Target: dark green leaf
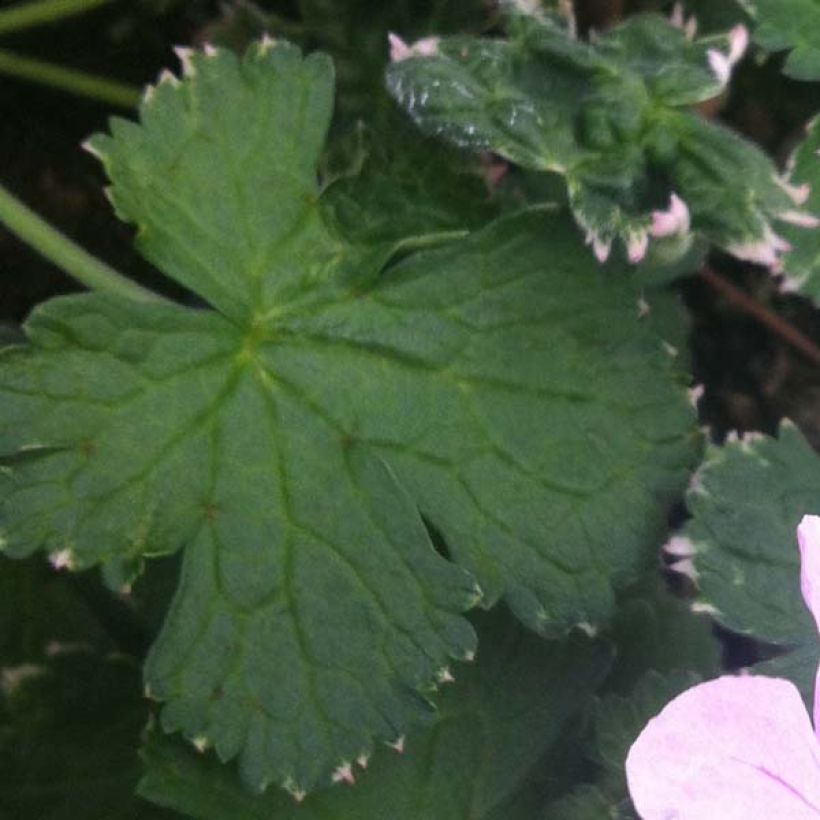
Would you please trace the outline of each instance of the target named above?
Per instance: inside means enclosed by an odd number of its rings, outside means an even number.
[[[315,173],[331,102],[328,62],[267,41],[239,59],[226,51],[187,55],[188,79],[164,79],[142,106],[142,125],[114,121],[114,135],[93,141],[111,175],[117,211],[138,225],[140,246],[166,273],[192,289],[216,310],[126,303],[98,295],[63,298],[40,307],[26,325],[30,346],[8,349],[0,362],[0,454],[16,459],[1,477],[4,549],[16,557],[46,548],[57,563],[81,569],[101,562],[112,586],[131,582],[145,558],[185,549],[179,591],[145,670],[151,694],[166,702],[162,723],[229,759],[238,756],[245,780],[260,789],[274,780],[297,792],[312,787],[371,749],[375,737],[393,741],[411,722],[430,718],[429,696],[450,662],[471,656],[476,638],[461,613],[481,599],[488,606],[503,596],[523,622],[545,633],[560,634],[579,623],[591,628],[609,616],[615,591],[644,570],[665,527],[665,511],[685,480],[700,443],[678,374],[652,330],[639,323],[632,287],[593,268],[566,217],[544,209],[512,217],[442,249],[413,254],[385,271],[385,261],[408,240],[350,242],[328,221]],[[453,564],[434,551],[422,515],[445,537]]]
[[[515,627],[509,618],[496,613],[479,619],[481,648],[477,664],[465,671],[442,698],[440,716],[432,729],[410,732],[401,758],[389,750],[378,751],[366,770],[356,771],[357,785],[310,795],[299,807],[281,793],[255,797],[244,791],[233,773],[209,756],[199,756],[179,743],[154,735],[146,748],[147,773],[139,790],[144,796],[203,820],[382,820],[482,820],[513,793],[536,760],[553,743],[562,725],[579,709],[604,676],[610,655],[605,648],[578,637],[563,643],[548,643]]]

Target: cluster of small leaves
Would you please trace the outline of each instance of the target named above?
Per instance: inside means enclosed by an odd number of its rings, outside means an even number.
[[[538,3],[507,3],[507,38],[446,37],[397,50],[387,78],[392,94],[423,129],[473,149],[490,151],[526,168],[557,173],[565,178],[571,210],[600,260],[607,259],[614,239],[622,239],[631,262],[642,260],[650,237],[671,237],[685,247],[690,228],[714,244],[743,259],[777,267],[787,244],[774,230],[774,220],[805,222],[811,218],[798,210],[802,195],[779,176],[768,156],[726,128],[697,116],[688,107],[719,95],[728,84],[732,68],[744,53],[747,33],[741,25],[727,34],[694,39],[694,30],[680,19],[678,25],[658,15],[636,15],[589,43],[577,39],[571,21],[539,9]]]

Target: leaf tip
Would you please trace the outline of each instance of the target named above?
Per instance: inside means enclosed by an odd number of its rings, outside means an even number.
[[[404,735],[400,735],[396,740],[391,742],[388,742],[385,744],[399,754],[403,754],[405,750],[405,743],[406,739]]]
[[[691,214],[688,206],[683,199],[673,192],[670,197],[670,203],[667,210],[657,210],[652,212],[652,224],[649,230],[652,236],[656,238],[661,238],[689,233],[691,225]]]
[[[369,762],[369,754],[366,752],[362,752],[356,759],[357,764],[363,769],[367,769]]]
[[[637,301],[637,310],[639,319],[643,319],[651,313],[651,307],[650,305],[643,296],[640,296]]]
[[[291,795],[291,796],[297,804],[303,802],[307,795],[306,790],[299,786],[292,777],[288,777],[282,784],[282,788]]]
[[[52,567],[56,570],[73,570],[76,566],[76,559],[73,552],[70,548],[65,548],[61,550],[53,552],[49,555],[49,561]]]
[[[98,149],[93,138],[90,138],[83,141],[81,145],[82,150],[89,154],[102,163],[105,158],[104,154]]]
[[[441,684],[447,684],[454,683],[455,679],[449,667],[445,666],[437,671],[435,676],[438,683]]]
[[[576,624],[575,628],[591,639],[596,637],[598,630],[596,626],[589,622],[584,621]]]
[[[796,210],[788,210],[778,214],[778,218],[783,221],[796,226],[812,229],[820,226],[820,219],[808,212]]]
[[[191,742],[194,747],[200,754],[204,754],[208,749],[210,744],[208,738],[203,735],[198,735],[191,739]]]
[[[631,264],[636,264],[642,261],[646,254],[648,247],[648,235],[646,231],[638,231],[630,236],[627,242],[627,253],[628,259]]]
[[[194,77],[196,72],[193,60],[194,50],[188,47],[179,46],[175,46],[173,50],[180,62],[183,71],[183,75],[187,77]]]
[[[168,69],[163,69],[160,73],[155,89],[163,85],[169,85],[175,88],[180,86],[180,79]]]
[[[715,617],[719,616],[722,613],[713,605],[703,601],[694,601],[690,606],[691,612],[697,614],[704,614]]]
[[[265,56],[275,47],[277,43],[276,39],[266,32],[261,38],[258,43],[257,49],[259,56]]]
[[[333,783],[339,783],[343,782],[349,785],[355,784],[355,775],[354,775],[351,763],[347,761],[343,761],[334,771],[331,778]]]
[[[687,390],[687,394],[688,400],[693,409],[697,409],[700,401],[703,397],[705,390],[705,386],[702,384],[696,384]]]

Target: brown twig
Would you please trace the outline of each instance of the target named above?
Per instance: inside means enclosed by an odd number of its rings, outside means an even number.
[[[707,265],[700,269],[700,277],[716,290],[722,294],[735,306],[753,317],[768,328],[790,346],[799,351],[816,365],[820,366],[820,347],[800,331],[745,292],[730,282]]]

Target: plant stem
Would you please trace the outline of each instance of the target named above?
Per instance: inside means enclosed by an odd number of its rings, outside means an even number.
[[[34,0],[0,10],[0,34],[19,31],[51,22],[55,22],[67,17],[81,14],[112,2],[114,0]]]
[[[6,50],[0,50],[0,73],[53,87],[115,106],[127,108],[135,108],[140,99],[142,93],[135,87],[100,76],[35,59],[22,56]]]
[[[721,293],[737,307],[750,315],[767,327],[789,345],[799,351],[816,365],[820,366],[820,347],[801,332],[739,288],[720,275],[708,266],[704,266],[700,272],[700,276],[712,287]]]
[[[54,264],[89,288],[139,301],[163,301],[162,297],[125,277],[92,255],[49,224],[0,185],[0,221],[14,234]]]

